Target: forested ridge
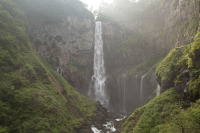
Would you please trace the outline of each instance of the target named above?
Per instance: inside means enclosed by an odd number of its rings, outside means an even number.
[[[63,77],[53,70],[47,62],[39,57],[33,49],[30,43],[29,38],[26,33],[26,18],[23,12],[18,9],[15,3],[10,0],[1,0],[0,4],[0,72],[0,132],[3,133],[9,132],[10,133],[16,133],[21,132],[25,133],[48,132],[74,132],[74,130],[79,128],[83,124],[89,124],[92,116],[94,116],[93,112],[95,109],[95,103],[77,92],[67,82]]]

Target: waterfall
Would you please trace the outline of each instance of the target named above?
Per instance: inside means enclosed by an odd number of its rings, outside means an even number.
[[[59,74],[63,75],[64,71],[63,70],[59,65],[56,69]]]
[[[144,103],[143,102],[144,96],[143,90],[144,92],[143,83],[143,79],[145,78],[146,74],[144,74],[144,76],[143,74],[141,78],[140,89],[140,104]]]
[[[123,89],[122,94],[123,100],[122,105],[123,113],[126,113],[126,77],[127,73],[125,73],[122,75],[123,83],[122,91]]]
[[[108,100],[105,90],[105,83],[106,79],[105,72],[104,61],[103,46],[102,31],[101,22],[96,22],[95,31],[95,37],[94,54],[94,69],[93,67],[94,74],[92,78],[92,82],[94,85],[94,89],[92,92],[90,89],[89,93],[93,92],[94,98],[94,99],[98,101],[107,108]],[[89,95],[91,95],[90,93]]]
[[[160,94],[160,89],[161,89],[159,84],[157,84],[156,92],[156,96],[159,96]]]
[[[126,108],[125,103],[125,98],[126,94],[125,96],[126,84],[126,73],[124,76],[124,81],[123,94],[123,113],[125,113],[125,106]]]

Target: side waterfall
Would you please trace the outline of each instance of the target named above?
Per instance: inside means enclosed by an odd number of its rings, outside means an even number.
[[[156,92],[156,96],[159,96],[160,94],[160,90],[161,88],[159,84],[157,84]]]
[[[126,113],[126,79],[127,73],[124,73],[122,76],[123,82],[123,84],[122,91],[123,89],[122,94],[123,100],[122,105],[123,111],[121,112]]]
[[[144,93],[143,90],[144,92],[143,83],[143,79],[145,78],[146,74],[144,74],[144,76],[143,74],[141,78],[140,89],[140,104],[144,103],[143,102],[144,97]]]
[[[105,74],[104,59],[103,46],[102,31],[101,22],[96,22],[95,31],[95,38],[94,55],[94,69],[93,67],[94,74],[92,78],[92,82],[94,87],[92,88],[95,90],[91,91],[90,89],[89,94],[90,96],[92,91],[94,96],[93,96],[95,100],[99,101],[100,103],[106,107],[108,106],[108,100],[105,89],[105,84],[106,78]]]

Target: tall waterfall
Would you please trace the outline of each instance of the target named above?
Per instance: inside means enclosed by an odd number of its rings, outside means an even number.
[[[94,66],[93,71],[94,69],[94,74],[92,78],[92,81],[94,85],[93,96],[94,94],[94,99],[101,102],[102,105],[107,106],[108,102],[108,100],[105,89],[105,83],[106,79],[105,72],[104,61],[103,46],[102,31],[101,22],[96,22],[95,31],[95,38],[94,55]],[[90,91],[89,93],[91,93]]]
[[[144,74],[144,76],[143,74],[141,78],[140,89],[140,102],[142,105],[144,98],[144,94],[143,90],[144,92],[143,83],[143,79],[145,78],[146,74]]]

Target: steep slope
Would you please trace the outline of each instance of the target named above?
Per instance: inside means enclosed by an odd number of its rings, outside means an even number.
[[[157,79],[161,85],[161,89],[163,94],[155,98],[151,101],[142,107],[136,110],[126,121],[123,126],[125,132],[135,132],[133,133],[142,132],[158,132],[162,133],[166,132],[175,133],[181,132],[188,133],[195,133],[199,132],[200,127],[199,122],[200,112],[199,97],[200,99],[199,83],[200,59],[199,61],[200,45],[200,33],[197,33],[194,38],[194,42],[190,44],[184,46],[178,47],[171,51],[168,55],[159,65],[156,70]],[[172,87],[174,89],[167,90]]]
[[[135,111],[126,121],[123,125],[123,133],[145,133],[149,132],[154,133],[198,133],[200,128],[199,122],[200,112],[200,108],[199,99],[196,103],[192,103],[191,107],[184,109],[183,108],[184,101],[180,101],[182,100],[181,95],[177,94],[174,89],[170,89],[165,92],[159,96],[155,98],[147,104],[135,110]]]
[[[75,132],[80,126],[89,124],[95,110],[95,102],[91,101],[74,90],[72,86],[65,81],[62,76],[52,70],[48,63],[39,58],[32,48],[25,31],[25,18],[23,14],[11,0],[0,0],[0,5],[0,74],[0,132],[11,132],[9,133],[26,132],[32,133],[39,132],[51,132],[55,133],[57,132],[68,133]]]
[[[49,62],[50,65],[56,70],[77,90],[83,94],[87,95],[89,83],[93,72],[93,54],[94,22],[94,18],[91,12],[87,10],[83,4],[78,0],[33,0],[35,1],[27,0],[14,0],[18,7],[24,12],[27,17],[27,29],[29,37],[33,47],[40,56]]]
[[[194,42],[190,44],[180,47],[177,48],[171,51],[168,55],[161,63],[157,68],[156,72],[157,78],[159,82],[161,85],[162,91],[164,91],[169,88],[173,87],[180,93],[189,93],[191,97],[191,101],[193,98],[193,102],[199,98],[199,71],[200,64],[199,63],[199,49],[200,39],[199,37],[200,33],[197,33],[195,37],[194,38]]]

